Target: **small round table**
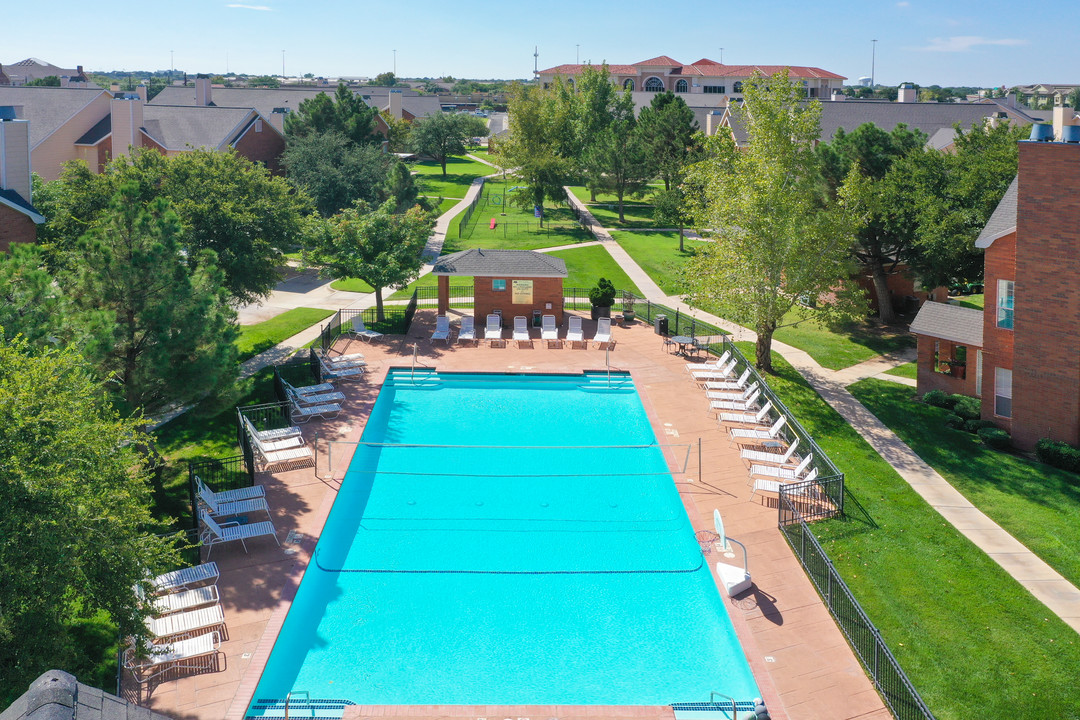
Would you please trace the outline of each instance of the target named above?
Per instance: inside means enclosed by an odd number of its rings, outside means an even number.
[[[679,345],[678,353],[685,356],[686,354],[685,350],[687,345],[692,345],[694,339],[688,336],[677,335],[671,338],[671,341]]]

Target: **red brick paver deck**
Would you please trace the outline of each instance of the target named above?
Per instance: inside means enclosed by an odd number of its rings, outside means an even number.
[[[693,445],[686,468],[671,452],[675,481],[695,530],[711,528],[713,509],[721,510],[728,533],[747,545],[754,587],[726,605],[772,718],[827,719],[891,717],[777,528],[777,511],[758,495],[751,501],[745,467],[725,434],[707,413],[705,396],[688,380],[682,357],[666,354],[650,326],[639,323],[613,329],[617,345],[610,353],[611,367],[631,372],[660,442]],[[537,338],[530,347],[448,347],[427,341],[434,324],[433,312],[419,312],[408,338],[386,337],[369,345],[353,340],[346,350],[366,353],[370,368],[362,381],[339,383],[347,398],[346,411],[335,421],[309,423],[304,435],[318,450],[318,466],[261,476],[282,545],[280,549],[264,539],[249,542],[249,555],[233,545],[217,547],[212,554],[223,572],[219,582],[228,630],[215,670],[167,679],[139,689],[126,677],[125,690],[143,704],[181,720],[242,719],[330,509],[352,453],[346,443],[332,446],[333,469],[329,468],[330,441],[357,441],[389,367],[410,367],[415,343],[419,362],[442,371],[569,372],[605,369],[605,351],[596,349],[549,348]],[[601,717],[671,718],[671,708],[527,706],[355,706],[346,717],[596,718]],[[586,320],[587,338],[593,326]]]

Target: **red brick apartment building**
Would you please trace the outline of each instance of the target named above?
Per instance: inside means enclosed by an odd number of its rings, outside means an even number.
[[[1010,432],[1016,447],[1029,450],[1044,436],[1080,446],[1080,119],[1072,110],[1057,107],[1053,126],[1033,125],[1031,140],[1019,143],[1019,165],[1016,177],[975,244],[984,249],[985,308],[981,311],[940,303],[925,304],[909,329],[918,337],[918,392],[938,389],[982,398],[982,415]]]
[[[6,252],[12,243],[22,242],[27,244],[36,240],[36,225],[44,222],[44,217],[32,206],[32,195],[29,122],[17,119],[13,106],[0,107],[0,252]]]

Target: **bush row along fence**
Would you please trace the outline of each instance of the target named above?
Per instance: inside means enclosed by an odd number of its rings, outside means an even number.
[[[362,316],[365,326],[369,329],[386,334],[406,335],[417,308],[418,291],[414,290],[407,305],[384,305],[384,321],[377,321],[377,307],[362,309],[340,309],[331,316],[328,323],[321,329],[320,348],[325,352],[329,351],[337,337],[351,331],[351,325],[355,317]]]

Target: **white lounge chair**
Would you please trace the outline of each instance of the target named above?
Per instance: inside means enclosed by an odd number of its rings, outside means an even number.
[[[514,321],[514,325],[512,335],[512,339],[520,347],[523,342],[531,342],[531,338],[528,326],[528,319],[524,316],[515,316]]]
[[[219,501],[228,502],[242,500],[265,496],[265,488],[261,485],[254,485],[250,486],[221,491],[214,491]],[[206,486],[197,475],[195,477],[197,488]]]
[[[314,418],[325,419],[332,419],[338,415],[342,409],[339,404],[328,404],[309,406],[290,401],[290,416],[293,422],[300,423],[305,423]]]
[[[216,518],[225,517],[254,512],[266,512],[269,517],[269,508],[264,497],[253,498],[244,500],[226,501],[220,501],[214,492],[204,485],[198,488],[197,497],[199,502]]]
[[[475,319],[471,316],[462,316],[460,323],[456,342],[471,341],[476,341],[475,328]]]
[[[688,373],[695,371],[708,371],[718,369],[731,358],[731,350],[727,350],[717,358],[701,363],[686,363],[685,368]]]
[[[313,455],[312,450],[306,446],[286,444],[293,442],[302,441],[302,438],[295,438],[267,443],[262,442],[258,438],[249,436],[251,439],[255,463],[260,469],[264,470],[276,464],[312,459]],[[317,406],[315,407],[336,407],[339,412],[341,406]],[[298,410],[297,406],[293,405],[293,413]],[[306,411],[311,408],[299,408],[300,411]]]
[[[782,466],[763,464],[753,464],[750,469],[748,483],[749,485],[758,475],[767,478],[773,478],[790,481],[797,481],[800,477],[809,467],[812,462],[813,457],[812,453],[808,453],[799,464],[793,468],[789,466]]]
[[[719,423],[745,424],[756,425],[768,424],[773,421],[768,417],[772,409],[771,401],[767,401],[757,412],[739,412],[721,413],[719,417]]]
[[[431,341],[441,340],[448,345],[449,343],[451,331],[450,329],[449,318],[443,315],[439,315],[436,319],[436,324],[435,329],[431,336]]]
[[[727,365],[719,367],[700,370],[691,370],[691,375],[694,381],[700,384],[709,382],[722,381],[730,378],[732,373],[738,362],[737,358],[731,358]]]
[[[768,429],[754,428],[729,428],[729,446],[737,441],[740,444],[752,444],[761,441],[772,440],[776,439],[786,422],[786,417],[782,415]]]
[[[216,628],[224,625],[224,617],[222,607],[219,603],[209,607],[158,617],[150,617],[145,619],[146,625],[151,634],[157,638],[163,638]]]
[[[181,669],[201,669],[208,668],[219,649],[221,641],[220,633],[215,631],[186,639],[151,645],[146,655],[140,655],[134,647],[125,650],[123,662],[124,667],[132,673],[140,683],[147,682],[170,670]]]
[[[327,353],[317,351],[326,363],[327,362],[332,368],[355,367],[367,366],[367,362],[363,353],[352,353],[332,356]]]
[[[317,394],[300,394],[290,385],[282,380],[282,384],[291,400],[295,403],[301,405],[319,405],[331,403],[340,403],[345,400],[345,395],[339,391],[319,393]]]
[[[548,347],[551,347],[553,343],[559,343],[557,323],[554,315],[542,315],[541,339],[547,342]]]
[[[187,589],[191,586],[197,586],[210,581],[216,581],[219,576],[219,569],[215,562],[209,562],[164,573],[150,580],[150,584],[156,593],[170,593]],[[261,490],[261,486],[253,486],[253,487]],[[197,476],[196,481],[201,482]]]
[[[706,391],[716,391],[739,390],[745,389],[752,373],[751,369],[748,365],[744,371],[737,379],[729,381],[706,381],[703,386]]]
[[[597,327],[592,341],[596,343],[598,348],[604,344],[609,344],[612,342],[611,331],[611,318],[599,318],[597,322]]]
[[[782,486],[793,486],[793,494],[804,496],[808,494],[809,486],[803,485],[814,481],[818,473],[817,468],[813,468],[803,480],[793,481],[762,479],[755,479],[750,498],[752,499],[757,492],[766,492],[779,494]]]
[[[367,329],[364,321],[362,315],[355,315],[351,322],[351,333],[357,335],[363,340],[370,342],[372,340],[383,336],[383,334],[372,330]]]
[[[321,353],[316,353],[320,364],[320,374],[323,379],[337,379],[358,378],[364,374],[366,363],[358,365],[337,365],[327,360]]]
[[[753,463],[768,463],[783,466],[788,464],[794,455],[799,442],[798,438],[795,438],[787,449],[781,452],[773,452],[758,450],[740,449],[740,457],[745,460],[749,460]]]
[[[302,386],[295,386],[289,385],[296,393],[303,395],[308,395],[319,394],[327,392],[332,392],[336,389],[332,383],[327,382]]]
[[[487,315],[484,331],[484,339],[489,342],[498,342],[503,341],[503,332],[501,315],[495,313]]]
[[[220,600],[217,585],[207,585],[171,594],[155,596],[149,599],[150,606],[156,615],[163,615],[190,610],[204,605],[217,604]]]
[[[214,545],[240,540],[246,554],[247,551],[245,540],[265,536],[272,536],[279,548],[280,546],[273,523],[268,520],[250,524],[228,523],[220,524],[209,515],[204,509],[199,509],[199,518],[204,527],[200,534],[200,541],[208,547],[208,557]]]
[[[582,325],[582,318],[575,315],[570,315],[568,321],[568,326],[566,339],[571,345],[572,348],[575,343],[585,343]]]
[[[715,391],[707,391],[706,396],[711,400],[744,400],[760,388],[760,383],[756,381],[747,387],[733,390]]]
[[[718,412],[726,410],[745,412],[755,408],[760,397],[760,389],[755,389],[750,396],[743,400],[715,400],[710,402],[709,412]]]
[[[242,416],[244,426],[248,433],[256,437],[261,441],[265,443],[269,443],[286,440],[292,440],[297,439],[300,441],[291,443],[297,445],[304,443],[301,429],[296,426],[290,426],[289,427],[258,431],[253,424],[246,416]]]

